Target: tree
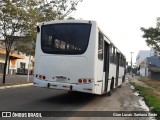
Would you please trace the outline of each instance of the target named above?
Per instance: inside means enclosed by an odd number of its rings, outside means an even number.
[[[82,0],[47,0],[42,4],[44,5],[41,5],[39,9],[40,11],[41,16],[40,21],[41,22],[54,20],[59,19],[57,20],[69,19],[73,19],[73,17],[71,17],[71,13],[73,13],[76,9],[76,5],[77,7],[78,3],[84,1]]]
[[[35,46],[36,32],[37,23],[40,22],[40,11],[38,9],[40,5],[44,3],[44,0],[25,0],[25,2],[23,4],[24,7],[22,8],[25,10],[26,14],[24,21],[24,25],[23,23],[24,29],[23,28],[24,32],[24,35],[25,37],[19,41],[16,42],[16,46],[19,51],[24,52],[27,54],[30,54],[31,51],[32,55],[34,55],[34,50],[33,50]]]
[[[13,44],[13,43],[18,40],[16,39],[23,38],[23,42],[19,44],[17,44],[18,49],[23,51],[24,47],[28,49],[25,49],[26,52],[31,49],[31,44],[30,46],[31,41],[34,45],[36,38],[36,27],[38,22],[42,22],[47,21],[58,19],[74,19],[71,17],[71,13],[76,10],[76,7],[78,3],[83,0],[35,0],[0,0],[0,36],[3,40],[4,38],[6,54],[3,75],[3,83],[5,83],[5,80],[7,63]]]
[[[82,2],[82,0],[44,0],[46,1],[40,0],[38,4],[33,0],[26,5],[28,6],[27,9],[26,7],[29,18],[29,19],[25,20],[27,21],[27,23],[25,27],[26,32],[25,36],[29,36],[27,37],[29,38],[24,40],[25,42],[17,44],[20,51],[24,51],[23,50],[24,47],[28,49],[28,50],[31,48],[30,44],[31,46],[30,42],[32,42],[33,46],[35,46],[36,37],[37,31],[36,32],[37,23],[43,22],[56,20],[58,19],[62,20],[63,19],[75,19],[71,16],[71,12],[72,13],[76,10],[76,6],[77,6],[79,2]],[[32,49],[32,54],[33,56],[34,52]],[[26,52],[28,53],[30,52]]]
[[[144,33],[142,37],[147,39],[145,40],[148,46],[153,48],[156,52],[160,52],[160,44],[159,46],[160,40],[158,38],[160,35],[160,18],[157,18],[157,26],[155,28],[151,27],[147,29],[148,28],[142,28],[144,27],[139,28],[141,29],[142,32],[143,30],[143,34]]]
[[[3,75],[3,83],[5,83],[6,70],[8,58],[12,48],[13,43],[18,35],[22,35],[23,33],[23,29],[24,17],[26,13],[25,12],[22,8],[23,8],[22,3],[22,1],[18,0],[16,2],[14,1],[11,2],[10,0],[4,0],[0,1],[0,24],[1,34],[2,39],[4,39],[6,54],[5,62],[4,66]]]

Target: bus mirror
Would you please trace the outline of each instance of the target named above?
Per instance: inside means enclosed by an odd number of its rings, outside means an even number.
[[[37,33],[41,32],[40,31],[40,29],[38,25],[37,27]]]

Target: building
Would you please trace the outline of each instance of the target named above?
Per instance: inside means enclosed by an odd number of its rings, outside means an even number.
[[[28,66],[30,69],[30,73],[32,73],[33,69],[34,61],[34,57],[32,56],[27,56],[27,55],[16,50],[12,49],[12,51],[9,55],[9,60],[7,64],[7,67],[6,74],[27,74],[28,72]],[[3,74],[4,65],[5,61],[6,53],[4,45],[4,42],[2,41],[0,41],[0,74]]]
[[[148,77],[150,77],[152,79],[156,80],[160,80],[160,57],[158,56],[151,56],[153,57],[148,57],[145,59],[147,74],[148,72]]]
[[[29,71],[30,74],[33,74],[34,64],[34,57],[32,56],[25,56],[25,58],[23,59],[18,59],[17,62],[17,69],[16,73],[19,74],[27,74],[28,72],[28,68],[30,68]]]
[[[30,68],[29,71],[30,74],[34,73],[33,72],[34,60],[33,56],[27,56],[25,55],[23,59],[16,59],[12,60],[14,59],[10,60],[9,74],[28,74],[28,68]],[[29,65],[30,63],[30,67]]]
[[[144,60],[148,57],[154,56],[155,54],[154,50],[140,50],[136,58],[137,73],[138,75],[142,76],[146,76],[149,74],[146,72]]]
[[[154,50],[140,50],[137,56],[136,61],[137,70],[137,74],[144,77],[144,76],[146,77],[150,77],[152,79],[160,79],[160,56],[158,52],[154,52]]]

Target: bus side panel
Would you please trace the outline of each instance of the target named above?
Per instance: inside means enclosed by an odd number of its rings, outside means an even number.
[[[115,82],[116,78],[115,80],[116,76],[116,65],[112,63],[110,63],[109,72],[109,81],[107,93],[108,92],[110,91],[112,76],[114,79],[114,89],[115,87]]]
[[[95,87],[95,93],[98,94],[102,94],[103,88],[102,84],[103,85],[104,85],[103,82],[104,78],[102,77],[104,76],[103,73],[103,61],[97,61],[96,67],[97,66],[95,70],[96,70],[96,74]]]
[[[101,95],[102,94],[102,90],[103,78],[103,60],[99,60],[98,57],[98,40],[99,30],[97,26],[96,29],[96,37],[95,46],[96,44],[95,51],[95,59],[94,57],[95,61],[95,69],[94,67],[95,73],[95,94],[97,94]]]
[[[41,46],[40,42],[41,36],[41,32],[38,32],[37,35],[36,43],[35,52],[35,63],[34,70],[34,74],[38,74],[38,70],[37,67],[38,69],[37,65],[38,67],[38,62],[41,52]],[[41,31],[41,26],[40,29]]]
[[[118,85],[119,87],[122,83],[122,79],[124,75],[124,67],[121,67],[120,65],[119,70],[119,76]]]

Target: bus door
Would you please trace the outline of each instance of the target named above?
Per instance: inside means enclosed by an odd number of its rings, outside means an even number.
[[[109,45],[105,40],[104,43],[104,63],[103,70],[105,73],[105,77],[104,88],[104,92],[107,92],[108,83],[109,71],[109,55],[110,51],[109,53],[110,48],[109,50]]]
[[[116,55],[117,61],[116,59],[117,63],[116,61],[117,64],[116,69],[116,79],[115,88],[118,84],[119,72],[119,63],[120,59],[119,61],[120,57],[120,53],[117,52]]]

